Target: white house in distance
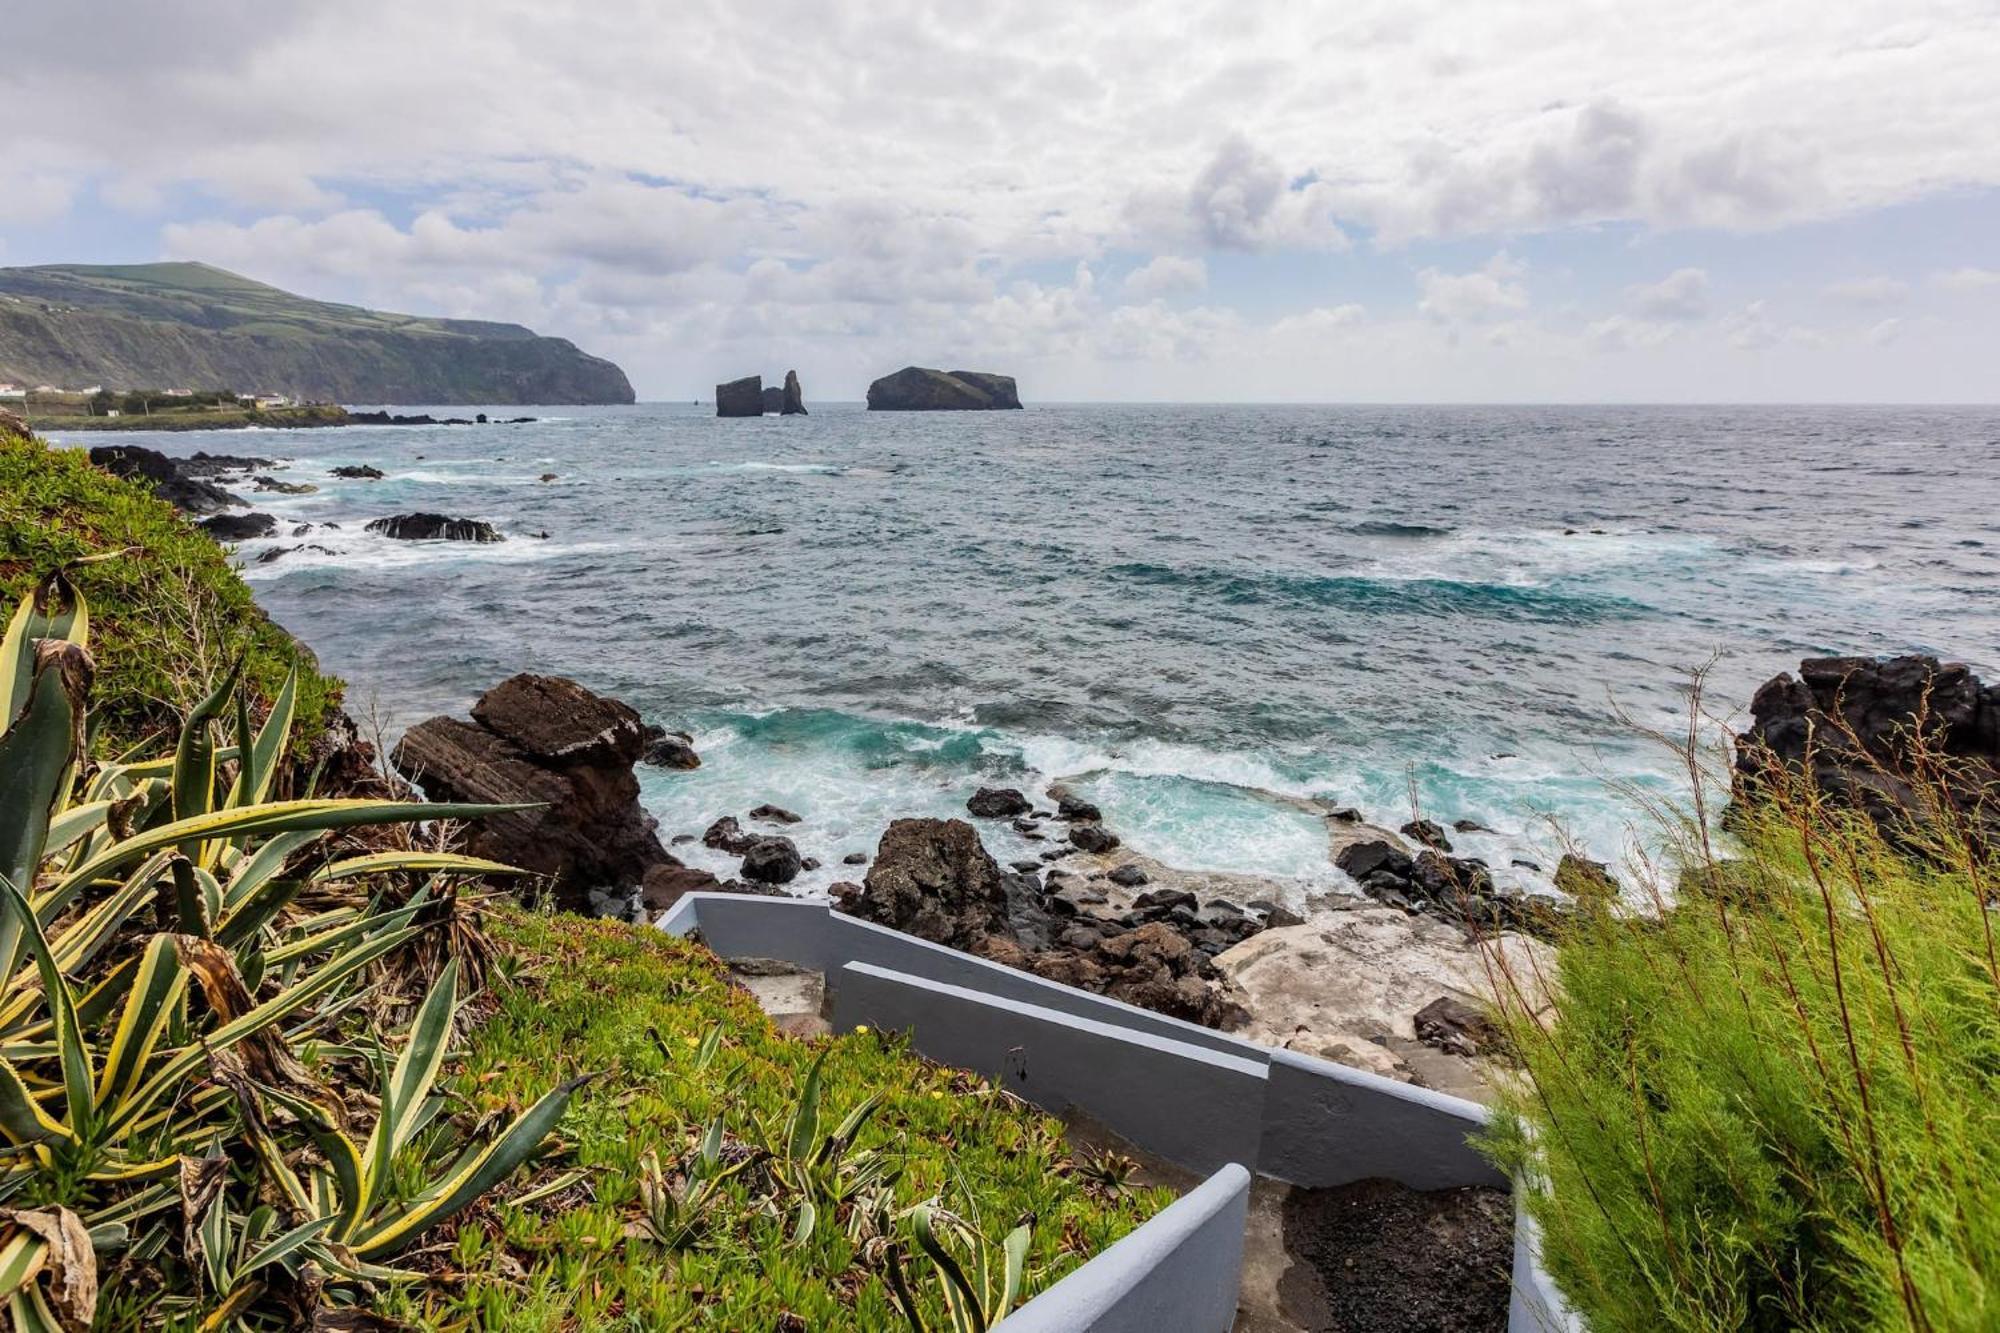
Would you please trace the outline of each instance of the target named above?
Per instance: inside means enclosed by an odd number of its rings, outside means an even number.
[[[9,383],[0,383],[0,400],[25,400],[28,392],[26,388]]]

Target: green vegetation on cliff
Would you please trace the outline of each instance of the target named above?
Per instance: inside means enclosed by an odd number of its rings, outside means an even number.
[[[0,269],[0,381],[77,388],[100,384],[115,388],[228,386],[246,392],[277,392],[314,401],[386,403],[630,403],[635,395],[618,366],[517,325],[390,314],[303,298],[197,262],[127,266],[52,266]]]
[[[1642,914],[1599,903],[1574,919],[1552,977],[1507,976],[1501,1009],[1506,1032],[1530,1079],[1507,1098],[1494,1135],[1498,1158],[1528,1184],[1527,1206],[1543,1229],[1543,1261],[1590,1328],[1601,1333],[1803,1329],[1990,1330],[2000,1326],[2000,1213],[1991,1196],[2000,1172],[2000,977],[1994,916],[2000,861],[1948,813],[1932,827],[1885,833],[1791,774],[1731,813],[1741,839],[1720,862],[1697,820],[1678,830],[1686,865],[1678,901]],[[1884,783],[1908,780],[1924,810],[1951,811],[1941,763],[1926,757],[1911,774],[1868,774]],[[1547,983],[1557,998],[1549,1006],[1529,998]]]
[[[245,656],[244,680],[260,705],[268,705],[296,660],[301,670],[295,727],[301,749],[315,746],[340,698],[342,683],[315,670],[310,653],[264,615],[218,545],[142,486],[114,478],[91,465],[84,450],[53,449],[0,416],[0,600],[10,605],[51,569],[96,553],[131,548],[131,556],[81,566],[72,575],[91,607],[91,638],[98,673],[95,749],[100,754],[120,753],[145,737],[177,726],[180,715],[198,701],[239,653]]]

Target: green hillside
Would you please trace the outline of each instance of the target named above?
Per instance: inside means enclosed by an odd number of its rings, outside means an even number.
[[[584,353],[566,340],[539,336],[518,325],[410,316],[312,300],[197,262],[122,266],[63,265],[0,269],[0,381],[73,387],[98,384],[113,388],[226,388],[353,403],[630,403],[635,396],[618,366]]]

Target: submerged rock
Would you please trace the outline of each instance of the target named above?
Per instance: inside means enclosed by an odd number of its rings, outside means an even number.
[[[801,822],[801,818],[798,814],[773,804],[766,803],[758,806],[748,812],[748,817],[754,820],[784,824],[795,824]]]
[[[1013,377],[984,372],[946,371],[910,366],[872,382],[867,392],[867,405],[870,410],[978,410],[1017,409],[1021,407]]]
[[[649,727],[647,747],[643,756],[644,761],[653,766],[685,771],[700,768],[701,761],[689,733],[668,731]]]
[[[436,513],[420,512],[383,518],[367,522],[366,529],[397,540],[445,540],[490,543],[502,541],[503,537],[487,521],[452,517]]]
[[[231,543],[272,536],[276,531],[276,519],[270,514],[255,512],[246,514],[220,514],[201,520],[197,526],[220,542]]]
[[[645,744],[642,723],[634,709],[564,678],[522,673],[489,690],[472,708],[472,721],[436,716],[410,729],[392,752],[392,764],[432,799],[536,806],[466,822],[460,835],[465,851],[549,876],[560,905],[573,911],[588,908],[590,889],[629,889],[640,885],[654,867],[680,865],[658,842],[651,820],[640,807],[634,767]]]
[[[260,475],[254,478],[254,487],[255,491],[296,495],[317,493],[318,487],[308,483],[290,483],[269,475]]]
[[[347,465],[330,468],[330,475],[338,478],[376,480],[382,479],[385,474],[379,469],[366,465]]]

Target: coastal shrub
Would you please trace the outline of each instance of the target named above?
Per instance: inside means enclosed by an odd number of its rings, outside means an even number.
[[[37,585],[0,640],[0,908],[0,1218],[0,1304],[21,1333],[153,1325],[237,1329],[284,1326],[317,1309],[363,1305],[378,1286],[417,1277],[387,1264],[431,1229],[463,1212],[540,1150],[578,1083],[543,1080],[532,1100],[469,1123],[447,1117],[435,1084],[462,1009],[457,958],[414,980],[425,992],[406,1031],[387,1020],[401,975],[434,952],[412,947],[437,924],[449,878],[515,872],[471,857],[407,850],[344,855],[332,835],[369,826],[484,815],[490,807],[344,799],[267,800],[288,746],[298,678],[280,684],[266,719],[253,729],[234,670],[184,719],[176,747],[160,756],[90,766],[81,750],[92,687],[88,601],[60,570]],[[392,878],[415,871],[428,881],[401,893]]]
[[[1527,1077],[1505,1096],[1489,1146],[1524,1185],[1528,1209],[1543,1227],[1543,1262],[1592,1330],[1856,1329],[1967,1330],[2000,1328],[2000,1046],[2000,975],[1993,916],[2000,863],[1963,834],[1932,758],[1906,774],[1937,818],[1887,833],[1790,773],[1774,772],[1758,800],[1733,807],[1731,856],[1709,843],[1698,811],[1675,829],[1684,872],[1673,895],[1656,885],[1649,911],[1586,903],[1564,933],[1552,979],[1501,975],[1501,1018]],[[1552,981],[1556,997],[1545,1009],[1528,1001],[1537,981]]]
[[[707,948],[645,928],[506,908],[489,913],[490,931],[511,961],[493,987],[494,1013],[477,1029],[451,1086],[476,1115],[518,1103],[550,1077],[597,1074],[576,1096],[563,1128],[585,1181],[551,1207],[502,1205],[463,1224],[448,1257],[453,1283],[391,1292],[381,1310],[426,1328],[501,1327],[522,1331],[603,1328],[890,1330],[914,1326],[895,1290],[900,1279],[925,1330],[950,1330],[957,1288],[925,1247],[922,1227],[964,1276],[993,1311],[1012,1263],[1023,1301],[1103,1249],[1171,1200],[1168,1191],[1091,1176],[1065,1143],[1062,1127],[982,1078],[913,1057],[902,1037],[870,1030],[804,1041],[780,1034]],[[862,1113],[847,1142],[820,1162],[835,1184],[804,1184],[793,1144],[805,1089],[817,1085],[816,1129],[804,1139],[822,1145]],[[802,1227],[800,1205],[810,1200],[816,1215]]]
[[[91,605],[91,645],[97,666],[94,753],[116,756],[149,737],[174,735],[178,719],[239,656],[243,682],[257,713],[266,710],[295,666],[294,741],[302,752],[315,748],[341,698],[341,682],[318,671],[309,652],[262,612],[218,545],[140,485],[112,477],[89,464],[86,451],[54,448],[0,422],[0,601],[12,604],[45,572],[94,553],[127,549],[128,557],[79,566],[72,577]]]

